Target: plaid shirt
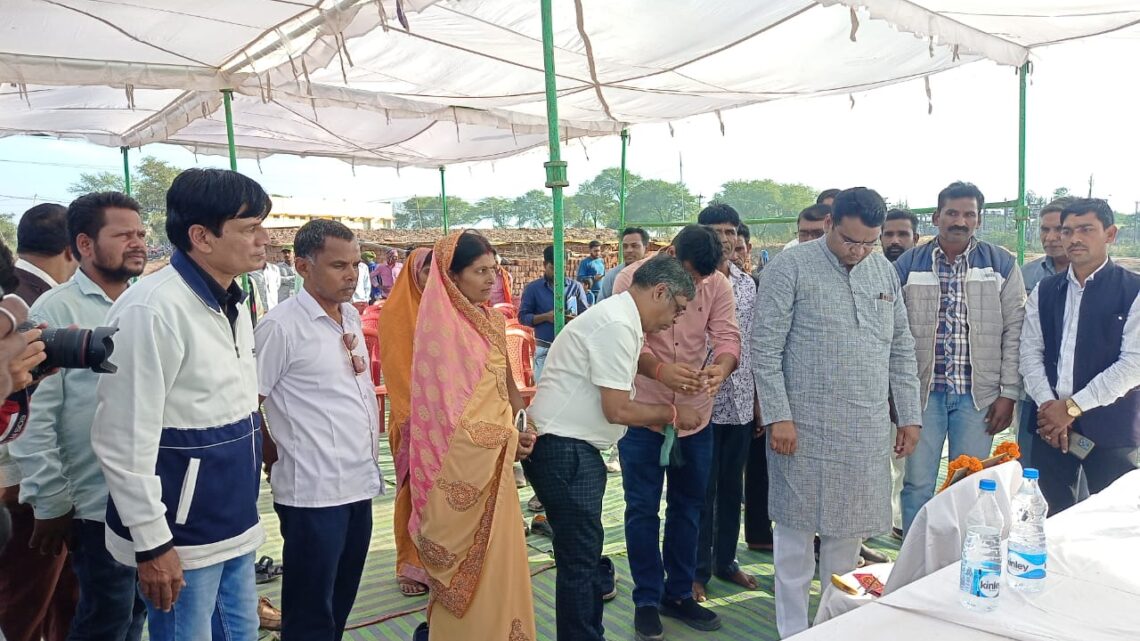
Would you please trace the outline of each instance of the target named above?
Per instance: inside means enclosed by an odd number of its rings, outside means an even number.
[[[966,257],[976,246],[977,240],[972,238],[969,247],[954,260],[951,265],[939,244],[933,249],[934,261],[939,280],[941,293],[936,336],[933,384],[933,391],[962,394],[971,392],[972,378],[965,285],[968,269]]]

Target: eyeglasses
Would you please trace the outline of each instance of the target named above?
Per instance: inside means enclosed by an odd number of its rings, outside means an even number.
[[[878,238],[874,241],[862,242],[853,240],[843,234],[843,233],[836,231],[841,239],[844,246],[848,249],[864,249],[869,250],[874,248],[879,242]]]
[[[363,357],[352,353],[358,344],[358,336],[353,333],[346,333],[342,335],[342,341],[350,357],[351,365],[354,372],[357,375],[363,374],[367,369],[367,365]]]

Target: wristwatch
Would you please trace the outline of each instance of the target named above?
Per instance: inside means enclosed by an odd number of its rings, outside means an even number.
[[[1069,398],[1065,400],[1067,415],[1073,418],[1079,418],[1083,413],[1082,409],[1076,404],[1072,398]]]

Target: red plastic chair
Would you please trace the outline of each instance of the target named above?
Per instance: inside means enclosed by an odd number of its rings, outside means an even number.
[[[536,391],[536,384],[534,378],[534,357],[536,344],[533,329],[516,323],[509,325],[506,330],[506,337],[510,362],[516,385],[528,404]]]
[[[370,365],[370,373],[375,387],[375,391],[379,405],[380,422],[379,427],[379,433],[383,434],[386,430],[386,399],[387,395],[386,386],[381,384],[382,376],[377,319],[378,321],[378,307],[370,306],[362,316],[362,328],[369,357]]]

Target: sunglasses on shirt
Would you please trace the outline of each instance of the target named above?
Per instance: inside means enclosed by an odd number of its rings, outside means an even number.
[[[363,374],[367,369],[367,364],[362,356],[357,355],[353,353],[359,342],[358,336],[353,333],[346,333],[342,335],[342,341],[349,355],[353,371],[357,375]]]

